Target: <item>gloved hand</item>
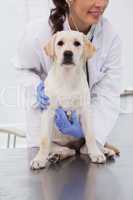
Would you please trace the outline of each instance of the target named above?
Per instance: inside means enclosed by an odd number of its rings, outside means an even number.
[[[68,119],[64,110],[60,107],[58,108],[57,108],[55,112],[56,112],[55,117],[55,122],[57,127],[64,135],[68,135],[73,136],[79,138],[84,137],[84,135],[81,127],[80,124],[76,111],[73,111],[71,117],[70,122]]]
[[[42,112],[45,108],[46,110],[49,104],[50,104],[49,99],[49,97],[45,95],[45,90],[44,81],[41,80],[38,86],[37,87],[37,108],[39,108]]]

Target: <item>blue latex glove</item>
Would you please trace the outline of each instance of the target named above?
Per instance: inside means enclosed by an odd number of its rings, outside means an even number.
[[[73,136],[79,138],[84,137],[84,135],[82,129],[80,125],[80,122],[77,115],[76,111],[73,111],[71,117],[70,121],[69,121],[65,112],[61,107],[60,107],[56,109],[55,114],[55,122],[57,127],[64,135],[68,135]]]
[[[45,90],[44,81],[41,80],[38,86],[37,87],[37,108],[39,108],[42,112],[45,108],[46,110],[49,104],[50,104],[49,99],[49,97],[45,95]]]

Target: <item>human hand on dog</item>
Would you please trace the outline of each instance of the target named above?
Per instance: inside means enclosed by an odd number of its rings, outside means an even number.
[[[82,129],[80,125],[80,122],[78,117],[76,111],[73,111],[71,117],[71,118],[69,121],[66,114],[64,110],[62,110],[64,109],[60,107],[56,109],[55,114],[55,122],[57,127],[64,135],[68,135],[73,136],[79,138],[84,137],[84,135]]]
[[[50,104],[49,99],[49,97],[45,95],[45,88],[44,81],[41,80],[38,86],[37,87],[37,108],[38,108],[42,111],[46,109],[47,109],[48,105]]]

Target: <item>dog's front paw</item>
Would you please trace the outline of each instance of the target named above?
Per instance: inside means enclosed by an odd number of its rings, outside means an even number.
[[[102,163],[101,164],[106,162],[106,158],[103,153],[99,151],[100,152],[95,153],[97,152],[94,153],[90,153],[89,156],[92,162],[95,163],[100,163],[98,164]]]
[[[54,164],[58,163],[61,159],[61,155],[56,153],[50,153],[48,157],[48,161],[52,164]]]
[[[102,150],[102,151],[107,158],[110,158],[115,157],[116,154],[115,151],[112,150],[104,147]]]
[[[31,169],[34,170],[45,168],[48,161],[46,160],[48,159],[40,158],[36,158],[32,160],[30,164]]]
[[[94,155],[96,154],[91,154],[89,155],[92,162],[95,163],[100,163],[98,164],[102,163],[101,164],[106,162],[106,156],[105,158],[104,154]]]

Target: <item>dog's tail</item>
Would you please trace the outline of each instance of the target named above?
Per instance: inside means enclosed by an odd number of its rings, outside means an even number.
[[[6,127],[0,127],[0,133],[4,133],[8,134],[13,135],[24,138],[26,135],[26,134],[23,130],[10,126],[12,127],[8,126]]]

